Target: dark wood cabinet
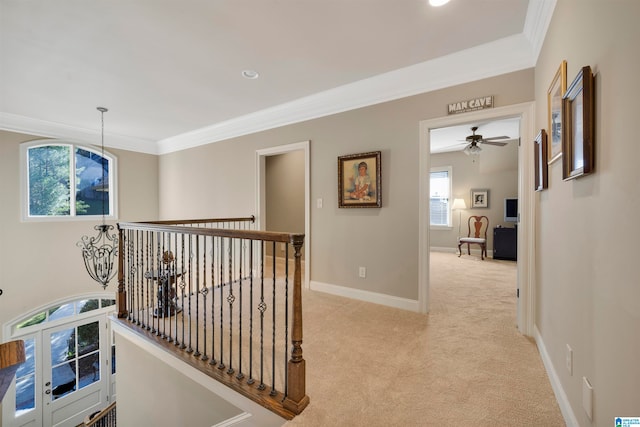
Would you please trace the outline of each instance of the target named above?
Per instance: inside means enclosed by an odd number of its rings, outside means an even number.
[[[493,259],[511,260],[516,261],[517,257],[517,228],[497,227],[493,230]]]

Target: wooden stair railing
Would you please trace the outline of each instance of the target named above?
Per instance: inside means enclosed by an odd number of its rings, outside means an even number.
[[[140,336],[157,344],[192,366],[288,420],[301,412],[310,403],[305,388],[305,362],[302,349],[302,282],[301,251],[304,240],[304,234],[258,231],[250,229],[246,225],[253,222],[253,217],[215,220],[161,221],[142,223],[119,223],[119,262],[117,304],[118,322],[131,329]],[[283,258],[267,255],[267,247],[271,254],[284,254]]]
[[[8,388],[13,380],[16,372],[20,365],[25,362],[25,354],[24,341],[20,340],[16,340],[1,344],[0,345],[0,402],[2,401]]]
[[[96,413],[94,413],[86,417],[82,425],[84,427],[116,427],[116,402],[113,402],[107,407]]]

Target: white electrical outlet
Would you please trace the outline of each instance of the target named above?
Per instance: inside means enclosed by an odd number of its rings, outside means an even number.
[[[362,278],[366,278],[366,267],[359,267],[359,277]]]
[[[323,200],[322,198],[318,198],[317,201],[317,208],[319,209],[323,207]]]
[[[573,372],[573,352],[571,347],[567,343],[566,348],[566,367],[570,375],[572,376]]]

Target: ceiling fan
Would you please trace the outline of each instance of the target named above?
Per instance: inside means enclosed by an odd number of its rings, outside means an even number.
[[[476,133],[479,127],[475,126],[471,128],[473,134],[466,137],[465,142],[469,144],[464,148],[463,152],[468,155],[476,155],[480,153],[481,149],[477,144],[486,144],[499,146],[503,146],[507,144],[507,142],[501,142],[496,140],[505,139],[511,139],[507,136],[497,136],[485,138],[481,135]]]

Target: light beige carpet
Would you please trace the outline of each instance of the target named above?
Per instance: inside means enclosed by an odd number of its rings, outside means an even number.
[[[433,252],[431,256],[431,312],[424,315],[311,291],[304,292],[304,356],[307,361],[307,391],[312,403],[286,426],[439,426],[453,425],[476,426],[561,426],[565,425],[534,342],[519,334],[516,325],[516,264],[508,261],[481,260],[477,257]]]

